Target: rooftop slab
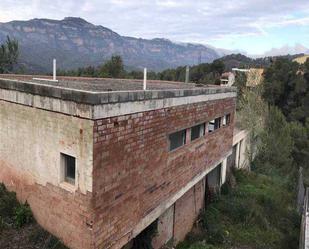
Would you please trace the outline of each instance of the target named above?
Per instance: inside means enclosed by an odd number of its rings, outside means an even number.
[[[164,81],[159,81],[147,80],[147,91],[142,90],[143,80],[113,79],[90,78],[78,77],[58,77],[58,82],[38,80],[32,78],[49,78],[45,76],[15,75],[0,75],[0,89],[10,90],[27,93],[35,95],[44,96],[86,104],[95,105],[114,103],[133,102],[137,101],[194,96],[224,93],[236,92],[236,88],[232,87],[210,86],[204,86],[200,87],[193,83],[187,83]]]

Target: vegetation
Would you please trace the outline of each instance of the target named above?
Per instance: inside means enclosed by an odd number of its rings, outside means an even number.
[[[289,123],[289,128],[290,130],[289,135],[291,138],[293,143],[291,156],[292,158],[292,163],[297,167],[302,167],[304,168],[306,184],[308,185],[309,173],[309,95],[309,59],[302,65],[299,64],[286,59],[281,59],[275,61],[265,72],[265,79],[263,96],[269,105],[277,107],[284,115]]]
[[[210,204],[205,211],[201,214],[199,226],[188,236],[187,240],[179,245],[177,249],[216,249],[239,248],[260,249],[264,248],[275,249],[289,249],[298,248],[298,242],[300,223],[300,218],[296,208],[296,189],[298,165],[293,155],[295,148],[294,138],[299,136],[293,136],[293,128],[290,127],[295,125],[295,123],[291,124],[286,121],[285,117],[277,107],[271,106],[265,116],[263,123],[264,128],[258,132],[260,140],[257,146],[257,154],[251,164],[252,172],[239,171],[235,171],[231,177],[235,176],[237,184],[234,188],[227,183],[222,188],[222,193],[219,197],[216,202]],[[297,126],[296,131],[301,133],[304,130]]]
[[[291,61],[286,59],[281,59],[275,61],[270,67],[265,70],[265,76],[264,91],[263,96],[270,105],[274,105],[278,107],[283,113],[287,117],[288,121],[299,121],[304,124],[308,116],[309,118],[309,59],[304,65],[300,65],[296,62]]]
[[[69,76],[98,77],[113,78],[143,79],[143,72],[134,70],[132,71],[125,71],[122,59],[120,56],[112,56],[111,59],[106,62],[102,66],[96,67],[91,66],[75,70],[63,71],[59,71],[58,75]],[[224,64],[221,60],[217,60],[212,63],[204,63],[190,68],[190,80],[196,83],[207,84],[219,84],[221,75],[225,69]],[[186,67],[178,67],[175,69],[168,69],[158,73],[149,71],[147,76],[149,78],[147,79],[158,80],[179,81],[184,82],[185,78]]]
[[[7,37],[7,39],[5,43],[0,46],[0,73],[8,73],[12,72],[13,68],[13,67],[17,62],[17,61],[19,54],[19,49],[18,42],[15,40],[10,39],[10,37]]]
[[[40,227],[35,221],[32,215],[31,209],[27,203],[23,204],[18,202],[16,198],[16,194],[8,191],[3,184],[0,184],[0,248],[21,248],[34,249],[38,248],[47,249],[67,249],[58,239],[51,235]]]
[[[199,226],[192,231],[187,240],[178,246],[179,249],[204,249],[247,248],[251,249],[268,248],[289,249],[298,248],[298,242],[300,223],[300,217],[296,210],[297,180],[298,167],[304,167],[305,171],[309,177],[309,115],[308,111],[309,59],[303,66],[284,58],[278,58],[265,70],[265,82],[263,86],[252,89],[243,88],[239,103],[238,121],[240,121],[241,126],[249,131],[252,149],[250,159],[252,172],[235,171],[235,175],[237,184],[235,189],[228,185],[222,188],[222,194],[217,201],[209,205],[206,210],[201,216]]]
[[[235,174],[237,185],[235,188],[227,188],[230,190],[220,196],[217,201],[209,205],[204,213],[202,213],[200,219],[199,230],[195,230],[188,236],[186,241],[180,244],[177,249],[213,249],[236,248],[264,249],[269,248],[287,249],[298,248],[299,225],[300,227],[299,217],[295,210],[294,203],[294,194],[288,188],[286,182],[277,177],[272,177],[252,172],[236,171]]]
[[[253,162],[254,157],[257,153],[258,146],[261,141],[260,136],[264,129],[265,118],[267,114],[268,110],[267,106],[265,102],[261,97],[262,87],[260,86],[253,90],[244,88],[242,92],[242,96],[239,101],[238,106],[239,111],[237,113],[237,126],[243,129],[246,129],[249,133],[249,142],[250,148],[247,152],[248,159],[250,164]]]

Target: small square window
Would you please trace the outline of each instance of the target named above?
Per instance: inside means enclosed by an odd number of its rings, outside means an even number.
[[[61,153],[61,158],[63,171],[64,179],[63,179],[64,181],[73,185],[75,185],[76,169],[76,161],[75,157]]]
[[[196,139],[205,135],[205,123],[199,125],[197,125],[191,128],[191,141],[195,140]]]
[[[176,132],[169,135],[170,147],[169,151],[170,150],[171,151],[185,144],[186,142],[186,130],[183,130]]]

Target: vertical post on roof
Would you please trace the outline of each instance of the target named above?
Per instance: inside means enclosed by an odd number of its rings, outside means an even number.
[[[147,88],[147,68],[144,68],[144,74],[143,87],[144,92]]]
[[[189,83],[189,69],[190,71],[189,66],[186,66],[186,72],[185,79],[185,83]]]
[[[56,81],[56,59],[53,59],[53,80]]]

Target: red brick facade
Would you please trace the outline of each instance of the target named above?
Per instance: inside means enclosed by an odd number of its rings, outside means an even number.
[[[118,248],[125,244],[129,239],[133,229],[139,221],[153,210],[162,202],[168,199],[182,188],[196,176],[218,161],[222,156],[230,151],[232,147],[235,104],[235,98],[203,102],[196,104],[185,105],[164,109],[104,119],[95,121],[94,130],[94,157],[93,180],[93,206],[95,214],[94,235],[96,248],[107,248],[113,245]],[[231,113],[231,122],[229,126],[223,127],[192,142],[187,138],[187,144],[169,153],[169,146],[168,135],[178,130],[191,127],[197,124],[222,116],[227,113]],[[186,233],[191,225],[192,221],[186,221]],[[179,240],[184,238],[184,232],[179,232]],[[196,217],[193,213],[192,219]]]
[[[34,215],[39,224],[51,233],[60,238],[67,245],[72,248],[83,249],[93,248],[93,241],[91,231],[92,214],[91,209],[91,193],[84,195],[78,192],[72,194],[61,188],[48,184],[44,186],[33,182],[31,178],[27,177],[25,172],[18,172],[4,162],[0,160],[0,182],[4,183],[10,191],[16,192],[19,200],[23,202],[27,201],[30,205]]]

